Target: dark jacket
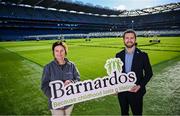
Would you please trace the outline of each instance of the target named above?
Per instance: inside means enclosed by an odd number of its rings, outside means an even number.
[[[49,85],[49,82],[57,80],[60,80],[64,82],[66,80],[70,80],[74,82],[78,81],[80,80],[80,76],[78,71],[75,65],[71,62],[66,59],[65,58],[66,62],[64,65],[64,66],[59,65],[57,61],[55,60],[51,62],[44,67],[44,70],[42,76],[41,84],[41,88],[43,92],[48,98],[49,109],[52,109],[52,106],[50,98],[51,98],[51,93]],[[64,109],[67,107],[64,107],[60,109]]]
[[[151,65],[150,64],[150,63],[147,53],[143,52],[137,48],[135,48],[135,50],[133,58],[131,71],[135,72],[137,79],[136,84],[141,86],[140,90],[138,91],[144,95],[146,91],[145,87],[148,82],[151,78],[153,74]],[[123,69],[122,72],[125,73],[125,50],[122,50],[122,51],[116,54],[116,58],[120,58],[124,64],[122,68]]]

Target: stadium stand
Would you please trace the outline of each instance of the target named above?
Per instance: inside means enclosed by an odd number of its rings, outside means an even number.
[[[88,37],[86,36],[95,37],[105,37],[120,36],[122,31],[128,28],[132,28],[141,33],[141,36],[143,36],[145,31],[158,33],[163,36],[167,35],[169,36],[174,35],[179,36],[180,24],[180,3],[173,3],[165,5],[142,9],[141,10],[127,11],[125,10],[121,11],[89,5],[85,5],[82,3],[75,3],[62,1],[50,0],[14,0],[1,0],[0,7],[0,41],[11,40],[24,40],[41,38],[46,37],[46,39],[58,38],[63,37],[67,38],[72,37]]]

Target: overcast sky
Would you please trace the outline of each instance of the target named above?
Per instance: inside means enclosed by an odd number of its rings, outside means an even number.
[[[140,9],[150,7],[161,5],[167,4],[170,3],[180,2],[180,0],[71,0],[74,1],[82,1],[84,4],[89,3],[93,4],[94,5],[100,5],[104,7],[108,7],[112,9],[113,9],[116,8],[114,9],[129,10]]]

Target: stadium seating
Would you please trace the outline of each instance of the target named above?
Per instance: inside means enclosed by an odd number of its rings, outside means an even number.
[[[142,16],[124,17],[108,17],[91,15],[60,11],[56,10],[50,10],[46,8],[38,8],[11,4],[1,3],[0,6],[0,34],[1,32],[0,39],[1,41],[6,40],[19,40],[24,39],[24,37],[37,35],[41,35],[64,34],[88,34],[93,36],[91,33],[99,32],[95,35],[107,36],[105,35],[111,36],[118,36],[114,33],[121,32],[128,28],[133,28],[138,31],[142,31],[147,30],[145,31],[154,30],[154,31],[161,30],[173,30],[172,34],[173,33],[180,29],[180,14],[179,10],[146,15]],[[108,32],[112,33],[109,35]],[[172,31],[167,31],[170,32]]]

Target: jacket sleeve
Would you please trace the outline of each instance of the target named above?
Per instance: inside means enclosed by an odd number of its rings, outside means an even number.
[[[49,98],[51,97],[50,87],[49,86],[50,78],[50,74],[47,64],[44,68],[41,81],[41,89],[45,95]]]
[[[153,75],[152,68],[148,57],[147,53],[142,54],[144,55],[143,58],[144,58],[143,61],[144,75],[144,76],[141,82],[140,81],[140,86],[145,87],[146,85],[149,81]]]
[[[80,81],[80,75],[78,70],[76,66],[75,65],[74,63],[73,65],[73,80],[71,81],[75,82]]]
[[[119,58],[118,52],[115,56],[115,58]]]

